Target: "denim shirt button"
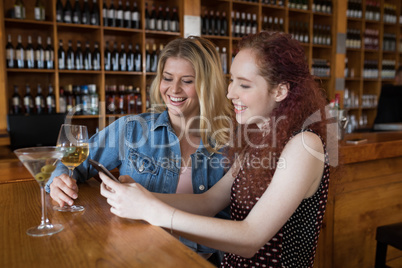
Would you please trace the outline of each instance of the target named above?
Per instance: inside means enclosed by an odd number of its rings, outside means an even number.
[[[200,185],[199,188],[199,190],[203,191],[204,189],[205,191],[205,186],[204,185]]]

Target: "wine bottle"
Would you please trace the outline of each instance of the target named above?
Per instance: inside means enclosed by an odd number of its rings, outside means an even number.
[[[118,7],[116,13],[116,27],[124,27],[124,13],[122,5],[122,1],[120,0],[118,2]]]
[[[140,27],[140,14],[138,10],[137,3],[138,2],[134,2],[131,19],[132,19],[132,28],[139,29]]]
[[[25,113],[29,114],[33,114],[34,112],[34,100],[32,95],[31,94],[31,90],[29,84],[27,84],[26,87],[26,92],[23,98],[23,102],[24,108]]]
[[[90,84],[92,85],[88,85],[89,90],[90,106],[90,114],[95,115],[99,114],[99,97],[96,91],[96,85],[94,84]]]
[[[210,10],[210,13],[208,18],[209,22],[209,26],[208,35],[214,35],[215,30],[215,26],[214,11],[212,10]]]
[[[112,71],[118,71],[119,69],[119,53],[117,49],[117,42],[114,42],[113,49],[111,57],[112,61],[111,60],[112,64]]]
[[[74,98],[72,85],[70,84],[69,86],[68,84],[65,90],[66,100],[66,105],[67,111],[70,111],[75,105],[75,98]]]
[[[62,0],[57,0],[56,7],[56,21],[59,22],[63,22],[63,5],[61,1]]]
[[[127,107],[127,114],[132,114],[136,113],[135,100],[135,96],[133,86],[129,85],[127,88],[127,93],[126,97],[127,103],[126,101]]]
[[[60,38],[59,42],[58,55],[58,69],[60,70],[64,70],[66,67],[66,57],[65,52],[63,48],[63,42]]]
[[[118,95],[118,113],[123,114],[125,114],[127,112],[126,105],[126,92],[124,84],[119,86]]]
[[[16,0],[14,6],[14,15],[16,19],[25,19],[25,7],[22,0]]]
[[[15,52],[13,44],[12,46],[12,41],[11,36],[12,35],[8,34],[8,40],[6,46],[6,54],[7,64],[7,68],[15,68],[16,64],[15,59]]]
[[[140,45],[137,43],[135,46],[134,62],[135,70],[135,71],[140,72],[142,71],[142,55],[140,49]]]
[[[70,0],[67,0],[66,3],[65,8],[64,6],[63,17],[63,21],[66,23],[72,23],[72,13],[73,15],[72,7],[70,3]]]
[[[102,12],[103,22],[103,26],[108,26],[108,9],[106,4],[106,0],[104,0],[103,3]]]
[[[202,26],[201,33],[204,35],[208,35],[209,33],[209,21],[208,10],[205,10],[204,12],[204,16],[202,18]]]
[[[81,90],[80,86],[75,86],[73,87],[73,91],[75,106],[75,114],[80,115],[82,114],[83,102],[82,104]]]
[[[45,7],[41,0],[36,0],[35,6],[34,9],[34,16],[35,20],[44,21],[45,19]]]
[[[127,71],[131,72],[135,71],[134,60],[135,56],[134,58],[134,55],[133,49],[132,46],[131,42],[128,46],[127,59]]]
[[[11,110],[12,114],[22,114],[22,102],[21,97],[19,93],[19,89],[18,86],[14,85],[14,92],[11,99]]]
[[[97,4],[97,0],[93,0],[92,9],[90,15],[90,24],[93,25],[100,25],[100,14],[99,5]]]
[[[81,46],[81,42],[79,41],[77,41],[77,45],[75,53],[75,69],[78,70],[82,70],[83,68],[83,54]]]
[[[17,40],[18,43],[17,44],[15,53],[16,57],[16,61],[18,69],[19,68],[24,68],[25,66],[25,52],[24,48],[22,44],[22,39],[21,35],[18,35]]]
[[[60,92],[59,99],[59,112],[62,113],[66,113],[67,111],[67,98],[65,94],[65,91],[63,87],[61,87],[59,91]]]
[[[136,113],[138,114],[142,112],[142,101],[141,92],[139,87],[136,87],[135,91],[136,109]]]
[[[151,52],[149,51],[150,47],[149,49],[149,45],[147,42],[146,47],[146,56],[145,61],[146,69],[145,67],[146,72],[150,72],[151,70]]]
[[[120,71],[126,71],[127,69],[127,55],[125,50],[125,46],[123,42],[121,44],[120,54],[119,55],[119,59]]]
[[[77,24],[81,24],[81,17],[82,17],[80,4],[79,1],[80,0],[75,0],[75,2],[73,12],[73,19],[72,17],[73,23]]]
[[[84,70],[92,70],[92,53],[90,49],[90,44],[88,40],[86,43],[86,47],[84,53],[84,58],[83,62],[84,62],[83,66]]]
[[[220,35],[223,36],[227,36],[228,34],[228,24],[226,16],[226,12],[222,12],[221,21],[221,26]]]
[[[148,30],[150,29],[150,16],[148,8],[148,4],[146,1],[145,6],[145,29]]]
[[[56,113],[56,107],[55,102],[56,104],[55,96],[53,88],[54,87],[50,84],[49,83],[48,89],[48,93],[46,97],[46,106],[47,112],[48,114],[52,114]],[[60,95],[60,103],[62,99]],[[61,107],[61,102],[60,105]]]
[[[34,49],[32,43],[32,38],[29,34],[28,39],[28,43],[25,49],[26,62],[25,66],[30,69],[35,67]]]
[[[169,30],[170,24],[170,11],[169,7],[166,7],[165,10],[165,15],[163,21],[163,31],[169,31],[170,29]]]
[[[37,46],[35,52],[35,67],[38,69],[43,69],[45,64],[45,60],[44,49],[42,45],[42,40],[41,36],[38,36],[37,41]]]
[[[68,42],[67,56],[66,59],[66,69],[69,70],[73,70],[75,69],[75,65],[74,63],[75,59],[74,52],[72,46],[72,42],[70,39]]]
[[[175,6],[173,9],[171,22],[170,27],[170,31],[175,32],[179,32],[180,27],[179,26],[179,19],[177,9]]]
[[[45,61],[45,68],[48,69],[53,69],[54,67],[54,49],[52,45],[51,44],[51,36],[47,37],[47,45],[45,49],[44,55]]]
[[[227,54],[226,47],[222,47],[222,53],[221,51],[220,56],[223,72],[225,74],[229,73],[228,72],[227,65],[227,59],[228,55]]]
[[[116,17],[115,13],[116,11],[114,7],[113,1],[112,1],[108,9],[108,26],[111,27],[116,27]]]
[[[90,99],[88,85],[85,85],[81,86],[81,97],[82,107],[81,114],[85,115],[89,115],[90,113]]]
[[[153,50],[151,55],[151,59],[150,63],[151,63],[150,71],[152,72],[156,72],[157,68],[158,59],[157,46],[154,42],[152,49]]]
[[[127,0],[125,6],[124,13],[123,18],[124,16],[124,27],[127,28],[131,28],[132,26],[131,12],[130,8],[130,4],[128,0]]]
[[[156,8],[154,3],[152,6],[151,13],[149,19],[149,29],[151,30],[155,30],[156,28]]]
[[[109,49],[109,43],[107,40],[106,42],[104,54],[104,67],[105,71],[110,71],[111,69],[111,53]]]
[[[156,30],[161,31],[163,30],[163,10],[162,6],[159,6],[157,15],[156,20]]]
[[[81,23],[87,25],[88,25],[92,22],[90,21],[91,17],[90,9],[89,7],[88,0],[84,0],[83,10],[81,16]]]
[[[38,84],[37,89],[37,93],[34,99],[35,104],[35,108],[36,114],[44,114],[45,112],[45,99],[43,94],[42,93],[42,89],[40,84]]]
[[[99,43],[95,41],[94,48],[92,56],[92,66],[93,70],[97,70],[97,71],[101,69],[100,65],[101,63],[101,57],[99,47]]]

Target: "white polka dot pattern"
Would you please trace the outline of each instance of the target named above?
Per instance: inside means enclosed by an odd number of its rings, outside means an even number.
[[[230,253],[226,253],[220,266],[229,268],[240,267],[265,267],[269,268],[286,267],[309,268],[313,266],[318,239],[325,211],[327,200],[329,181],[329,161],[324,140],[323,140],[325,155],[325,161],[324,170],[320,185],[315,194],[311,197],[303,200],[294,213],[274,237],[258,250],[252,258],[246,258]],[[231,218],[234,220],[244,220],[260,197],[257,197],[253,200],[238,197],[243,194],[247,194],[248,189],[244,189],[241,182],[245,171],[241,168],[232,186],[231,193]],[[312,132],[311,130],[305,130]]]

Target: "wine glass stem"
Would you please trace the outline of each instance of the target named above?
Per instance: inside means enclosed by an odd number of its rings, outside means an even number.
[[[46,193],[44,187],[45,186],[40,186],[41,194],[41,201],[42,211],[41,222],[41,226],[45,226],[45,225],[49,224],[49,219],[47,217],[47,212],[45,203]]]

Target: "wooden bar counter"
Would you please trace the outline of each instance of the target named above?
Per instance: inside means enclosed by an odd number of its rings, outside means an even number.
[[[161,228],[153,226],[141,221],[135,221],[120,218],[110,213],[110,208],[104,197],[100,195],[100,183],[93,178],[86,183],[80,185],[80,195],[77,204],[85,206],[85,211],[76,213],[52,211],[50,198],[47,194],[47,201],[48,215],[52,223],[59,223],[64,226],[64,230],[51,236],[39,237],[31,237],[26,234],[26,230],[33,226],[39,225],[41,216],[40,193],[39,186],[34,180],[0,184],[0,267],[141,267],[213,267],[210,263],[203,259]]]
[[[359,133],[347,135],[343,141],[339,142],[339,166],[331,175],[330,187],[325,221],[320,237],[315,267],[326,268],[362,267],[367,268],[374,267],[376,244],[376,227],[383,225],[402,222],[402,132],[374,132],[372,133]],[[402,252],[388,246],[387,263],[390,267],[402,267]],[[367,142],[356,145],[347,144],[346,139],[365,138]]]

